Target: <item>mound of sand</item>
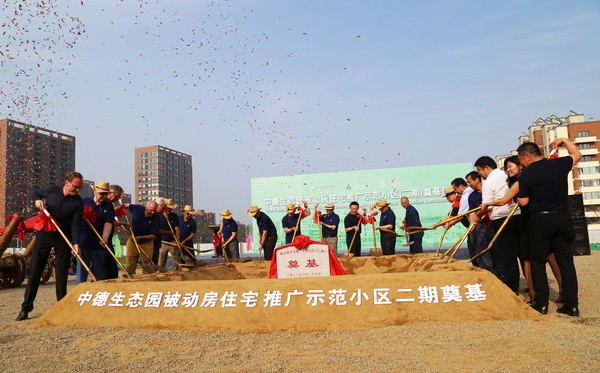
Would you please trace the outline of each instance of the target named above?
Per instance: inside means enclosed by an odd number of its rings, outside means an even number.
[[[347,271],[354,275],[292,279],[268,279],[268,262],[232,263],[200,268],[185,272],[140,276],[133,281],[119,280],[80,284],[31,326],[93,327],[102,326],[161,329],[188,329],[198,331],[225,331],[239,333],[289,331],[326,331],[348,329],[362,329],[427,321],[538,320],[542,317],[525,304],[491,273],[476,269],[464,263],[450,262],[426,255],[399,255],[390,257],[364,257],[342,262]]]

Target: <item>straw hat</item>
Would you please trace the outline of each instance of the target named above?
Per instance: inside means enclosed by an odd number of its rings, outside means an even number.
[[[222,217],[225,219],[230,219],[232,216],[232,214],[230,210],[228,209],[226,209],[222,211],[220,215]]]
[[[172,210],[177,208],[178,205],[173,203],[173,200],[171,199],[166,199],[164,200],[167,208],[172,209]]]
[[[190,205],[185,205],[185,207],[181,210],[179,211],[184,212],[186,212],[192,214],[192,215],[196,213],[196,210]]]
[[[95,184],[94,188],[94,192],[97,193],[109,193],[110,191],[110,187],[108,182],[104,181],[97,181]]]
[[[389,204],[385,199],[381,199],[375,204],[375,208],[378,209],[380,209],[386,206],[389,206]]]
[[[444,188],[444,193],[446,197],[452,194],[454,194],[456,193],[453,187],[451,186]]]
[[[296,209],[296,205],[294,203],[290,203],[288,204],[287,205],[287,211],[289,212],[291,211],[295,211]]]
[[[335,207],[333,203],[331,202],[328,203],[324,206],[325,210],[334,210]]]
[[[256,206],[257,205],[252,205],[247,211],[248,215],[254,217],[261,209]]]

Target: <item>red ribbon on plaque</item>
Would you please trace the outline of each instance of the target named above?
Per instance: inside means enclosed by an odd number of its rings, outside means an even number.
[[[272,258],[269,273],[269,278],[279,278],[278,269],[278,251],[289,250],[288,248],[294,248],[299,251],[310,250],[312,245],[316,245],[318,247],[326,246],[328,251],[329,276],[347,275],[345,271],[341,265],[334,251],[329,246],[317,241],[310,240],[310,237],[303,235],[297,235],[292,243],[275,248]],[[289,262],[296,262],[296,264],[300,265],[297,260],[292,260]],[[300,277],[310,277],[308,276],[297,276]],[[316,263],[312,262],[313,266]],[[309,259],[308,263],[311,263]]]

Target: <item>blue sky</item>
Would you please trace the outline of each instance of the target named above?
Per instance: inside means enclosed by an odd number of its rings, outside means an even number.
[[[14,27],[1,37],[3,93],[0,97],[0,114],[77,136],[77,167],[89,180],[106,179],[133,192],[133,148],[158,144],[193,155],[195,207],[217,212],[229,207],[240,220],[249,221],[244,214],[250,202],[250,178],[259,177],[475,161],[478,156],[502,154],[514,149],[519,135],[539,117],[568,115],[569,109],[598,119],[600,90],[600,3],[596,1],[423,1],[149,1],[64,1],[54,7],[60,16],[70,15],[65,24],[85,29],[72,48],[63,44],[74,37],[65,27],[56,28],[50,13],[36,18],[20,14],[21,24],[42,25],[40,32],[20,32]],[[34,55],[26,42],[19,47],[15,43],[42,35],[58,42]],[[18,111],[9,99],[22,93],[39,98]],[[7,60],[6,51],[12,52],[14,60]],[[30,76],[14,74],[22,69]]]

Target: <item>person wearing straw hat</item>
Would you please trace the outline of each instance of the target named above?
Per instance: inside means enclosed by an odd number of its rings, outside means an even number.
[[[380,199],[372,208],[379,210],[381,213],[379,224],[380,225],[375,227],[376,230],[380,230],[380,241],[383,255],[394,255],[395,253],[396,235],[379,229],[387,229],[393,231],[395,231],[396,217],[393,211],[389,206],[389,203],[384,199]]]
[[[239,259],[240,256],[239,251],[239,244],[237,236],[238,226],[236,222],[232,217],[233,216],[230,210],[226,209],[221,212],[220,216],[223,218],[220,226],[218,234],[222,234],[222,248],[227,256],[228,259]]]
[[[166,264],[169,252],[176,263],[181,263],[181,249],[176,244],[175,237],[179,238],[180,226],[180,221],[179,216],[172,211],[177,208],[177,204],[173,203],[172,199],[165,199],[165,205],[163,208],[163,213],[159,215],[160,225],[159,233],[160,235],[161,245],[159,251],[159,256],[158,265],[163,268]],[[170,245],[165,242],[167,242],[172,243]]]
[[[56,291],[57,302],[67,294],[67,286],[68,272],[70,265],[71,250],[69,246],[57,231],[49,231],[41,230],[36,233],[34,247],[32,253],[28,276],[28,280],[21,309],[16,319],[18,321],[26,320],[32,310],[39,286],[41,276],[47,263],[51,248],[55,249]],[[83,184],[83,178],[80,172],[73,171],[66,174],[63,186],[55,185],[33,190],[32,195],[35,205],[40,211],[47,210],[64,231],[65,235],[72,243],[75,249],[79,251],[80,230],[83,213],[83,202],[79,194]]]
[[[405,223],[407,227],[421,227],[422,225],[420,219],[419,214],[415,207],[411,205],[407,197],[403,196],[400,201],[402,206],[406,209],[405,218]],[[409,247],[410,254],[423,253],[422,240],[424,235],[423,231],[407,236],[407,241],[412,243]]]
[[[320,223],[322,227],[322,238],[324,243],[331,247],[334,252],[338,255],[338,230],[340,219],[338,215],[334,213],[335,206],[331,201],[324,206],[325,210],[325,214],[320,217]]]
[[[114,209],[113,205],[107,198],[109,191],[109,184],[105,181],[97,181],[93,187],[95,196],[83,199],[84,209],[88,209],[94,218],[89,220],[96,232],[100,233],[102,238],[103,242],[99,241],[97,236],[87,224],[82,224],[80,237],[81,257],[92,271],[98,280],[103,280],[108,278],[106,273],[107,263],[110,262],[114,263],[114,260],[107,250],[103,243],[108,243],[113,226],[114,216]],[[87,281],[88,273],[78,260],[77,267],[76,284]]]
[[[285,233],[285,240],[286,244],[291,243],[294,237],[301,235],[301,226],[300,221],[306,216],[310,216],[310,211],[307,204],[306,200],[302,200],[304,207],[304,211],[297,211],[298,209],[294,203],[287,204],[287,211],[286,215],[282,219],[282,226]]]
[[[247,210],[248,215],[256,219],[259,230],[259,250],[264,250],[264,254],[265,260],[271,260],[272,258],[273,252],[277,242],[278,237],[276,228],[269,216],[265,212],[264,214],[258,206],[254,205]]]
[[[190,205],[185,205],[181,211],[182,215],[179,222],[179,237],[180,243],[189,249],[183,249],[182,254],[189,258],[195,265],[197,260],[193,252],[193,241],[196,235],[197,227],[197,221],[192,217],[196,214],[196,210]]]

